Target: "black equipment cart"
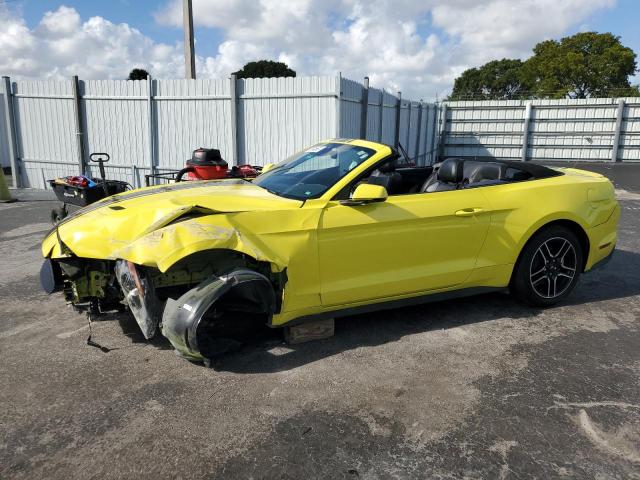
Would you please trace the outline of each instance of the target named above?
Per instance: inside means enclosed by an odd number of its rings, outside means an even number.
[[[85,186],[75,185],[64,182],[60,182],[60,179],[50,180],[48,182],[59,200],[64,203],[61,208],[51,210],[51,221],[55,225],[62,220],[68,215],[67,205],[72,205],[83,207],[114,194],[121,193],[131,187],[127,182],[115,180],[106,180],[104,165],[111,157],[105,153],[92,153],[89,157],[92,162],[98,163],[101,179],[92,178],[95,185],[91,186]]]

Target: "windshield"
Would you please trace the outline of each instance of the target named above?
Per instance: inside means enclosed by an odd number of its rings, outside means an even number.
[[[319,197],[339,180],[352,170],[375,154],[374,150],[353,145],[337,143],[322,143],[309,148],[302,152],[297,153],[277,165],[267,172],[257,177],[253,183],[264,188],[277,195],[301,200]]]

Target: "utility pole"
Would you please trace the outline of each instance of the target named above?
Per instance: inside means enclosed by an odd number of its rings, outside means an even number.
[[[183,0],[183,13],[184,35],[185,74],[187,79],[196,79],[195,64],[194,44],[193,25],[193,21],[192,0]]]

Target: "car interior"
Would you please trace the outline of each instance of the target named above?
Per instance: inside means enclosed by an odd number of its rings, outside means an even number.
[[[403,167],[398,167],[398,156],[396,155],[380,164],[372,170],[366,172],[346,189],[340,192],[335,199],[346,199],[360,183],[364,183],[384,186],[389,196],[398,195],[446,191],[502,184],[560,175],[561,173],[543,166],[528,164],[518,164],[514,162],[497,160],[470,160],[459,158],[449,158],[432,166],[418,167],[413,166]]]

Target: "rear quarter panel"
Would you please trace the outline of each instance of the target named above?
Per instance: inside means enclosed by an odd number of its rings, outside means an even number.
[[[586,265],[587,270],[601,257],[606,256],[614,248],[619,210],[612,185],[604,176],[572,169],[564,169],[564,175],[544,179],[527,181],[505,185],[487,186],[485,193],[492,209],[491,227],[484,246],[479,256],[477,265],[478,269],[494,267],[498,265],[514,265],[523,247],[533,234],[545,225],[558,220],[570,220],[579,225],[587,234],[590,244]],[[503,278],[496,279],[498,284],[508,285],[512,268],[501,270]],[[600,249],[602,238],[608,237],[611,244],[608,248]]]

